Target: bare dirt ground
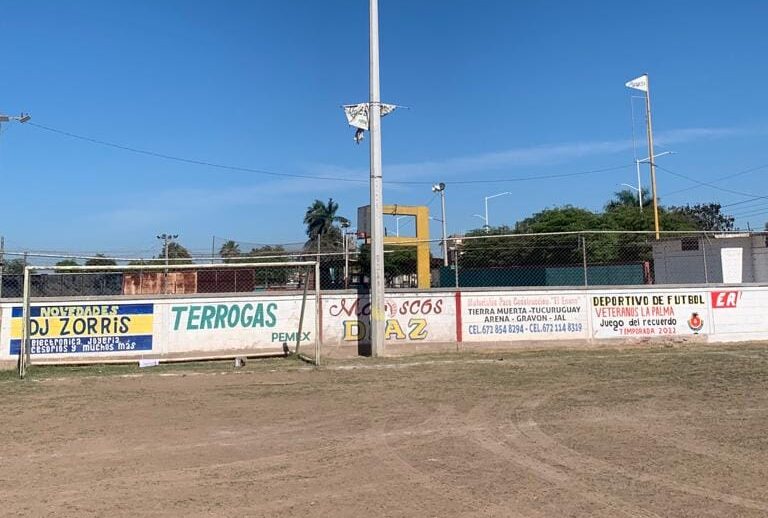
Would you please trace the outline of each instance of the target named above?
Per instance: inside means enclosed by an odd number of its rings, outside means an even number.
[[[212,516],[327,517],[398,516],[406,517],[625,516],[768,516],[768,345],[618,351],[562,351],[505,353],[492,356],[448,355],[380,360],[337,361],[317,371],[290,360],[251,361],[237,372],[227,363],[165,367],[140,371],[134,368],[39,368],[23,383],[5,375],[0,381],[0,514],[7,516]]]

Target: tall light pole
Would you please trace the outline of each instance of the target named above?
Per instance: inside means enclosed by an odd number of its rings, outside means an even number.
[[[156,235],[157,239],[162,240],[163,244],[165,264],[164,277],[164,293],[167,293],[168,282],[167,282],[169,262],[169,243],[173,240],[178,238],[178,234],[170,234],[162,233],[164,234]]]
[[[383,214],[382,162],[381,143],[381,108],[379,70],[379,29],[378,0],[369,0],[369,28],[370,34],[369,57],[369,71],[370,89],[369,108],[370,160],[371,256],[370,291],[371,356],[376,357],[384,354],[385,337],[384,258],[383,239],[384,235]]]
[[[649,74],[645,74],[627,82],[625,86],[629,88],[645,92],[648,148],[648,159],[650,166],[651,182],[653,202],[655,235],[656,239],[660,239],[660,228],[658,206],[658,201],[656,179],[654,158],[653,135],[652,116],[651,112]]]
[[[442,240],[443,262],[444,266],[448,267],[447,244],[447,228],[446,219],[445,196],[445,191],[446,185],[442,182],[432,185],[432,192],[439,192],[441,197],[441,206]]]
[[[504,192],[493,195],[484,197],[485,215],[484,219],[486,227],[486,232],[489,232],[490,228],[489,222],[488,205],[488,200],[498,197],[513,194],[510,192]]]
[[[344,268],[344,277],[345,289],[349,288],[349,242],[350,244],[349,236],[355,234],[355,232],[351,232],[347,230],[350,226],[350,222],[345,221],[341,223],[343,240],[344,252],[344,259],[345,263]]]

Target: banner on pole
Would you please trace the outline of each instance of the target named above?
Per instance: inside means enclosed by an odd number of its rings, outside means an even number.
[[[640,76],[625,83],[625,86],[629,88],[638,90],[648,92],[648,74],[643,74],[645,75]]]
[[[369,103],[361,103],[353,105],[345,105],[343,106],[348,123],[353,127],[367,131],[369,128]],[[381,103],[381,117],[385,116],[394,111],[398,105],[386,104]]]

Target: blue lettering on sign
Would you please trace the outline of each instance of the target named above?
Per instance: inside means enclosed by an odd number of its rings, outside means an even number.
[[[30,354],[74,354],[108,352],[145,351],[152,351],[152,335],[138,335],[136,336],[111,336],[91,337],[30,339]],[[10,345],[10,355],[17,355],[21,352],[21,339],[12,339]]]

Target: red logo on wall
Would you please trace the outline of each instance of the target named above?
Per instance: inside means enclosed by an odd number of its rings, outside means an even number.
[[[739,291],[711,291],[711,302],[713,308],[736,308],[741,294]]]
[[[700,318],[699,314],[694,312],[688,320],[688,326],[692,331],[697,332],[702,329],[704,324],[702,319]]]

